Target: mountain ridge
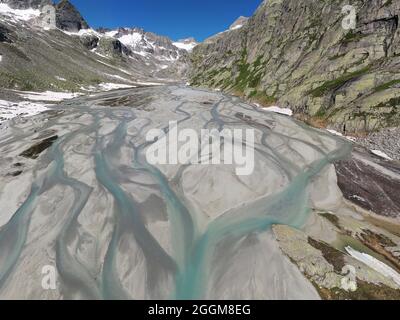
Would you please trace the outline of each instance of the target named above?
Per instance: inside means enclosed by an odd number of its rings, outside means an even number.
[[[383,0],[363,1],[350,1],[357,10],[357,22],[355,30],[346,30],[342,28],[342,22],[346,16],[342,11],[349,1],[342,1],[324,2],[312,0],[304,1],[300,3],[288,0],[265,1],[262,2],[254,14],[242,28],[222,33],[208,39],[194,49],[191,58],[192,65],[191,80],[193,85],[203,86],[220,89],[266,105],[276,104],[293,109],[297,115],[305,120],[332,126],[340,131],[353,132],[361,132],[378,130],[383,127],[400,125],[399,96],[400,73],[398,72],[400,63],[400,32],[398,26],[399,2]]]
[[[49,5],[51,1],[35,1],[27,0],[23,1],[1,0],[2,9],[0,15],[4,18],[0,24],[0,83],[3,88],[23,90],[68,90],[79,91],[85,87],[89,87],[104,82],[119,82],[124,84],[147,81],[178,81],[185,76],[188,63],[188,51],[175,46],[169,37],[157,35],[139,28],[120,28],[116,30],[93,30],[75,7],[67,0],[63,0],[54,5],[56,16],[56,28],[42,28],[42,21],[44,16],[40,12],[40,8],[44,5]],[[65,79],[60,82],[59,78]]]

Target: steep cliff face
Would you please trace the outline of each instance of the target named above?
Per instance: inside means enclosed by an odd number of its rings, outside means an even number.
[[[67,0],[62,0],[55,6],[56,12],[56,19],[57,27],[63,30],[74,32],[78,31],[82,29],[88,29],[89,26],[78,10]]]
[[[194,49],[191,57],[193,68],[191,76],[193,84],[218,88],[239,94],[266,104],[276,104],[291,107],[297,114],[312,118],[334,126],[338,129],[356,132],[376,130],[383,127],[400,125],[400,31],[399,26],[400,2],[389,0],[330,1],[310,0],[299,1],[289,0],[265,0],[253,15],[242,27],[221,33],[207,40]],[[356,28],[348,30],[343,27],[343,21],[349,14],[342,11],[344,6],[349,4],[355,7],[357,15]]]

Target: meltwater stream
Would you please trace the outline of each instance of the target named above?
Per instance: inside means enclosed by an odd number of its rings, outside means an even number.
[[[160,87],[123,90],[75,100],[57,107],[63,113],[39,126],[34,121],[31,126],[38,134],[53,130],[59,132],[59,138],[39,159],[31,161],[32,184],[27,196],[8,222],[0,227],[0,297],[12,296],[19,285],[18,280],[38,271],[29,269],[29,251],[53,252],[60,283],[59,298],[70,299],[131,299],[135,298],[194,299],[207,298],[218,245],[223,242],[233,245],[248,236],[267,232],[275,223],[301,228],[308,219],[310,198],[309,191],[313,182],[332,162],[345,158],[351,151],[351,145],[342,139],[308,127],[286,117],[269,113],[222,94],[177,87]],[[194,165],[181,166],[172,174],[164,167],[153,166],[146,161],[145,152],[151,143],[144,139],[147,131],[153,128],[163,129],[167,133],[169,120],[175,120],[183,127],[202,129],[251,128],[257,132],[256,157],[258,165],[254,176],[241,180],[223,168],[209,168],[205,171]],[[39,220],[38,209],[44,194],[52,191],[59,185],[68,191],[69,210],[64,213],[57,236],[41,242],[42,248],[31,241],[27,242],[28,237],[44,240],[45,234],[37,233],[46,228],[45,222]],[[111,197],[113,218],[103,222],[104,226],[112,224],[112,229],[95,232],[90,217],[97,213],[86,211],[105,197]],[[0,139],[0,147],[15,152],[15,157],[32,143],[24,128]],[[164,206],[143,210],[143,192],[148,193],[148,199],[160,199]],[[80,154],[86,159],[71,166],[72,157],[82,145],[90,151]],[[86,247],[83,235],[95,244],[89,258],[84,255],[91,250]],[[92,172],[93,180],[83,179],[80,167]],[[154,227],[168,221],[168,228],[155,231]],[[107,106],[117,101],[125,101],[118,109]],[[188,188],[188,178],[198,180],[194,188]],[[41,288],[33,288],[31,298],[37,298]],[[138,182],[137,176],[143,176],[152,183]],[[135,251],[127,250],[127,242],[135,244]],[[150,211],[158,217],[164,214],[168,218],[149,218]],[[99,238],[107,238],[106,246],[100,245]],[[125,257],[131,262],[123,264],[120,257]],[[220,187],[220,180],[232,184]],[[0,193],[0,202],[7,200]],[[32,223],[36,226],[44,224],[42,228],[33,228]],[[215,194],[218,201],[210,201]],[[235,195],[230,197],[225,188]]]

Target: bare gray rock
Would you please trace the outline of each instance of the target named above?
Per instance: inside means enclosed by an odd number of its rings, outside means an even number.
[[[77,9],[67,0],[63,0],[56,5],[56,19],[57,27],[63,30],[74,32],[78,31],[82,29],[87,29],[90,27],[85,20],[81,15]]]
[[[95,35],[93,34],[87,34],[80,37],[81,44],[82,43],[87,49],[91,50],[97,47],[100,39]]]
[[[8,4],[11,8],[18,9],[26,9],[30,8],[37,9],[42,7],[46,5],[53,5],[53,1],[51,0],[0,0],[0,3],[4,3]]]
[[[116,39],[109,37],[103,37],[99,40],[97,50],[100,54],[102,54],[110,56],[122,56],[123,52],[123,44],[117,39]]]
[[[278,104],[284,107],[290,107],[298,114],[329,123],[341,130],[345,125],[348,132],[371,131],[400,124],[400,32],[398,18],[400,10],[400,3],[396,1],[381,0],[367,1],[363,0],[351,1],[357,15],[356,25],[355,29],[343,28],[342,23],[347,19],[347,13],[341,12],[349,1],[325,1],[311,0],[303,1],[281,0],[263,2],[254,14],[242,28],[229,30],[212,37],[196,47],[192,54],[193,70],[191,76],[193,85],[206,86],[236,93],[265,105]]]
[[[372,155],[369,156],[359,152],[355,152],[350,159],[339,161],[335,163],[336,170],[338,177],[338,184],[345,198],[363,208],[371,211],[379,215],[394,218],[400,217],[400,167],[398,164],[389,162]]]
[[[377,132],[373,132],[364,137],[357,138],[357,143],[365,147],[370,150],[379,150],[383,152],[393,159],[400,160],[400,128],[396,127],[392,128],[386,128]]]
[[[2,42],[11,43],[12,41],[9,37],[9,35],[10,31],[4,26],[0,25],[0,42]]]

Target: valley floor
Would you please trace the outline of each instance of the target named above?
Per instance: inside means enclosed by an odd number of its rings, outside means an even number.
[[[400,200],[396,192],[400,185],[400,166],[395,162],[385,160],[353,146],[351,142],[322,130],[312,128],[287,116],[267,111],[222,93],[171,85],[125,89],[82,96],[64,101],[33,117],[17,117],[7,123],[0,136],[0,298],[7,299],[327,299],[400,299],[400,229],[399,224]],[[151,129],[169,130],[169,121],[178,121],[180,129],[192,129],[199,133],[204,129],[252,129],[255,133],[254,172],[247,176],[238,176],[234,165],[154,165],[147,162],[146,153],[155,142],[147,141],[146,136]],[[57,277],[56,290],[44,290],[42,270],[47,267],[55,268]],[[349,279],[349,269],[357,273]]]

